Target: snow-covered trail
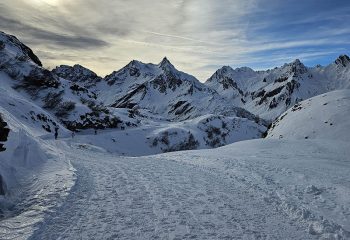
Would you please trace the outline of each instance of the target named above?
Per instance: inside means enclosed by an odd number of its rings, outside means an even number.
[[[296,194],[300,189],[289,189],[289,185],[283,184],[275,179],[276,175],[297,178],[300,174],[287,166],[282,168],[257,161],[257,165],[244,158],[237,161],[223,150],[221,157],[216,156],[221,150],[183,152],[155,156],[131,158],[116,156],[91,149],[76,149],[72,150],[66,149],[67,154],[77,171],[77,182],[66,202],[58,209],[49,214],[30,239],[233,239],[311,239],[320,237],[322,233],[330,234],[347,232],[340,226],[330,222],[326,233],[311,211],[302,210],[304,200],[297,195],[291,196],[294,202],[289,205],[287,200],[283,201],[283,194]],[[318,197],[318,193],[313,194],[311,189],[311,197]],[[250,159],[259,158],[250,154]],[[266,150],[259,153],[266,154]],[[317,224],[308,226],[312,222]]]

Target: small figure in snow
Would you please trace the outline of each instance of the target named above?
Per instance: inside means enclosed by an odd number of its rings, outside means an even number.
[[[95,135],[97,135],[97,129],[95,129],[94,132]]]
[[[72,134],[72,140],[75,136],[75,131],[72,131],[71,136]]]
[[[55,134],[54,134],[56,141],[58,137],[58,132],[59,128],[57,127],[55,127]]]

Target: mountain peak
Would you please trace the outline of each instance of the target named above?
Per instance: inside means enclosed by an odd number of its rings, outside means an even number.
[[[93,83],[99,82],[103,79],[96,74],[96,73],[89,69],[79,64],[76,64],[72,66],[66,65],[62,65],[58,66],[52,70],[52,73],[64,79],[74,82],[78,82],[87,83],[86,87],[92,86],[90,85]]]
[[[166,56],[162,59],[162,60],[160,64],[165,64],[170,63],[170,62]]]
[[[291,61],[293,62],[285,63],[283,67],[298,66],[304,66],[304,64],[298,59],[294,59],[296,60]]]
[[[172,64],[168,59],[167,57],[164,57],[162,61],[160,62],[159,67],[163,69],[163,70],[168,69],[173,69],[175,68]]]
[[[126,67],[138,67],[136,68],[140,67],[141,63],[142,65],[143,63],[137,60],[133,60],[127,64]]]
[[[220,69],[218,70],[222,72],[222,73],[226,73],[232,71],[233,71],[232,67],[228,66],[224,66]]]
[[[348,56],[344,54],[345,55],[341,55],[335,60],[335,64],[338,65],[340,65],[344,67],[349,66],[350,62],[350,60],[349,56]]]
[[[88,69],[79,64],[75,64],[74,66],[73,64],[73,68],[82,69]]]
[[[301,59],[295,59],[292,63],[292,64],[297,65],[301,65],[302,64],[300,60]]]
[[[291,73],[297,74],[297,75],[306,73],[307,71],[307,67],[298,59],[296,59],[290,63],[285,64],[282,68],[283,69],[284,69]]]

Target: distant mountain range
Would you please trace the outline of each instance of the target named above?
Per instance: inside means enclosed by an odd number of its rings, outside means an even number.
[[[286,111],[299,102],[330,91],[350,88],[350,58],[343,54],[328,66],[306,67],[299,59],[267,71],[255,71],[247,67],[233,69],[229,66],[225,66],[215,72],[206,82],[202,83],[193,76],[176,69],[166,57],[158,64],[144,63],[134,60],[121,69],[103,77],[80,65],[69,66],[63,65],[57,67],[50,71],[42,67],[42,63],[29,47],[20,42],[16,37],[0,32],[0,81],[6,91],[1,92],[2,102],[8,102],[4,107],[10,112],[16,112],[19,104],[25,106],[20,114],[37,125],[47,132],[52,133],[56,127],[66,128],[70,130],[78,131],[86,129],[120,129],[133,128],[141,125],[145,122],[177,122],[186,121],[207,115],[228,118],[243,118],[249,121],[250,130],[262,134],[264,129]]]

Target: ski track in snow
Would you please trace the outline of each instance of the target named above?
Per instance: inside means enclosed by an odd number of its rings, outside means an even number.
[[[254,163],[242,159],[235,161],[226,158],[216,160],[211,157],[205,159],[190,151],[188,159],[185,153],[132,158],[115,156],[107,153],[79,149],[67,153],[77,171],[77,181],[68,198],[62,206],[46,216],[45,220],[38,227],[31,239],[312,239],[322,237],[331,238],[333,233],[347,233],[342,227],[330,222],[324,227],[326,219],[322,222],[309,210],[303,207],[305,199],[298,195],[298,189],[284,189],[283,185],[273,179],[274,174],[284,175],[288,178],[296,178],[299,174],[286,168],[281,168],[258,161]],[[266,158],[270,154],[262,151]]]

